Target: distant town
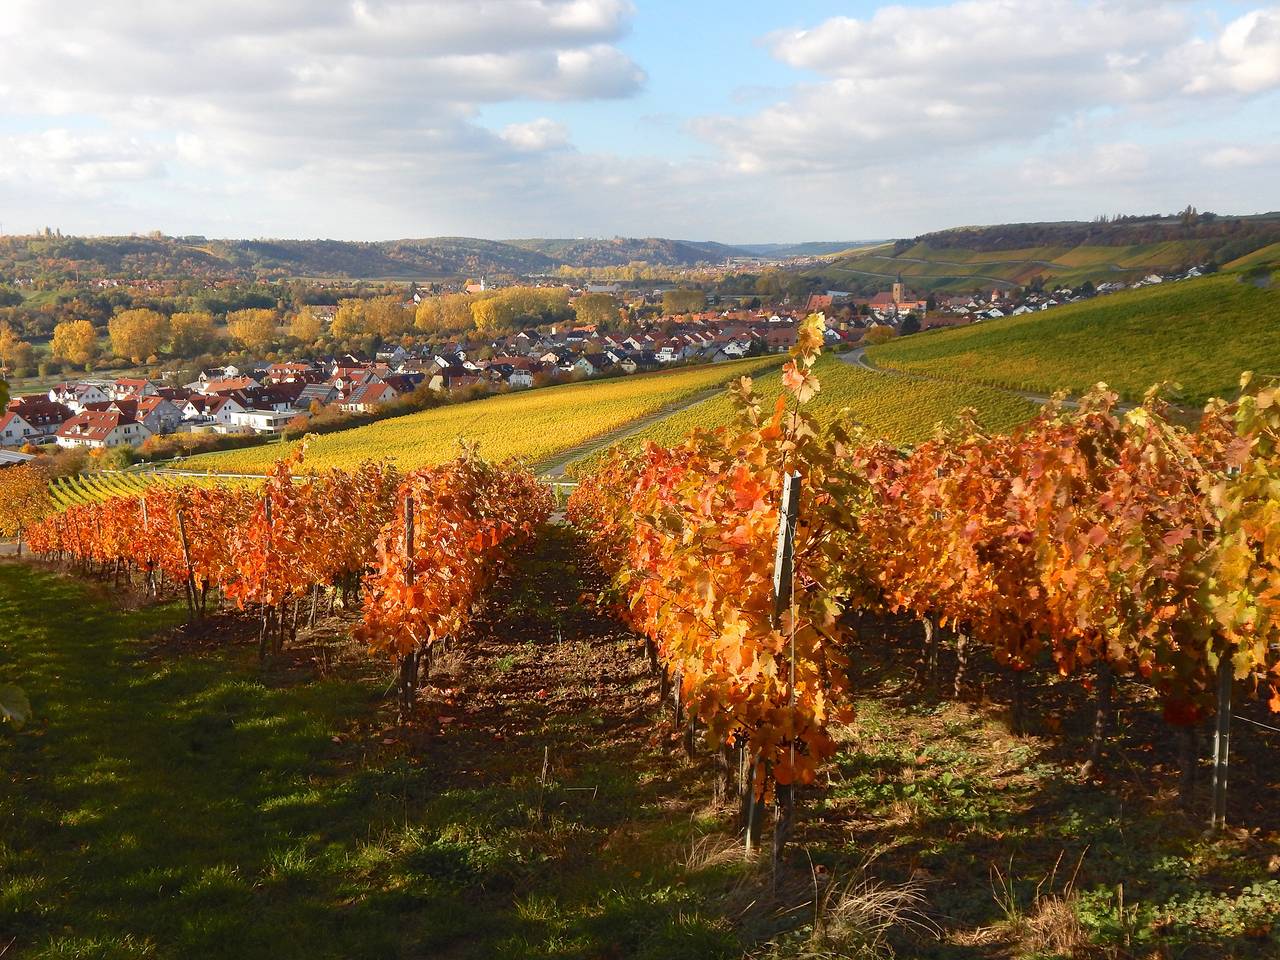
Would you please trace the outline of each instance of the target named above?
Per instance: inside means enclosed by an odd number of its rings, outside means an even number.
[[[335,429],[444,403],[580,380],[630,375],[679,365],[718,362],[787,351],[795,342],[798,321],[811,312],[826,316],[828,348],[836,352],[933,329],[1031,313],[1122,289],[1199,276],[1200,268],[1169,275],[1152,274],[1132,284],[1114,282],[1053,289],[999,289],[965,295],[915,293],[900,279],[870,297],[837,290],[811,294],[801,304],[784,295],[772,308],[751,297],[752,304],[665,312],[631,325],[580,323],[571,319],[487,337],[476,331],[443,342],[415,343],[407,336],[368,353],[355,351],[313,356],[287,356],[211,366],[178,383],[169,376],[69,377],[38,392],[15,392],[0,420],[0,466],[26,462],[51,447],[102,452],[128,447],[119,464],[144,456],[154,459],[302,434],[313,428]],[[591,297],[606,303],[614,316],[663,301],[663,291],[644,292],[615,283],[592,283],[564,291],[571,306]],[[305,308],[323,335],[334,333],[339,307],[321,305]],[[417,292],[399,304],[406,315],[420,314],[430,295]],[[483,281],[465,285],[457,296],[482,296],[494,292]],[[106,290],[128,281],[98,280],[94,284]]]

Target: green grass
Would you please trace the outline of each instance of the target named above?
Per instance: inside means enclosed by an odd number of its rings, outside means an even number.
[[[679,851],[698,827],[679,798],[689,771],[639,737],[620,741],[605,707],[555,706],[531,692],[552,685],[545,659],[585,645],[583,637],[556,644],[549,623],[522,609],[519,622],[541,639],[501,672],[476,667],[505,692],[497,712],[515,721],[504,740],[488,722],[457,722],[441,738],[391,725],[382,706],[387,672],[351,662],[323,678],[302,658],[263,669],[247,645],[206,648],[159,646],[147,637],[179,619],[173,606],[123,613],[88,585],[13,563],[0,563],[0,683],[19,682],[31,697],[35,720],[16,736],[0,726],[0,952],[25,958],[216,958],[292,960],[418,957],[480,958],[729,957],[740,952],[729,924],[704,910],[705,882],[680,866]],[[570,575],[556,597],[561,612],[575,604],[583,585]],[[471,655],[443,685],[474,684]],[[544,744],[553,758],[547,789],[538,786]],[[511,695],[514,671],[531,686],[528,702]],[[612,664],[628,647],[607,642],[602,655]],[[569,675],[554,682],[580,699],[581,686]],[[533,564],[531,571],[546,591],[547,569]],[[560,788],[584,783],[599,793],[571,793]]]
[[[1065,389],[1078,394],[1102,380],[1129,399],[1138,399],[1150,385],[1166,381],[1181,384],[1179,399],[1196,405],[1213,396],[1234,396],[1242,370],[1280,375],[1280,288],[1262,289],[1228,274],[1128,291],[1038,313],[921,334],[868,349],[868,357],[879,366],[964,382],[1043,392]]]
[[[938,422],[954,422],[959,410],[968,406],[977,410],[980,423],[994,431],[1006,431],[1035,414],[1036,405],[1012,394],[982,386],[960,385],[872,372],[827,355],[820,359],[816,369],[823,389],[808,407],[822,426],[830,425],[847,408],[852,422],[861,424],[872,433],[903,445],[918,443],[931,435]],[[620,442],[627,449],[637,449],[645,440],[668,446],[679,442],[697,427],[712,429],[732,422],[735,410],[727,392],[674,413]],[[757,378],[754,386],[768,407],[775,400],[781,388],[779,372],[773,370]],[[576,461],[568,472],[576,476],[583,475],[605,455],[602,450]]]
[[[593,382],[583,382],[509,394],[439,408],[319,437],[308,450],[307,463],[310,468],[351,467],[366,459],[390,458],[405,470],[442,462],[456,455],[459,439],[479,442],[482,455],[495,462],[513,457],[536,464],[588,440],[746,374],[780,362],[778,357],[763,357]],[[234,472],[263,472],[288,449],[273,445],[190,457],[183,465],[189,469]]]

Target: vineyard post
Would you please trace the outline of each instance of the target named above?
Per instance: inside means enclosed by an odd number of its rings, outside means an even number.
[[[1224,829],[1226,821],[1226,802],[1230,740],[1231,698],[1234,667],[1228,650],[1224,652],[1219,661],[1217,675],[1217,712],[1214,739],[1213,803],[1210,827],[1215,830]]]
[[[400,711],[402,720],[408,717],[417,683],[417,652],[414,648],[403,655],[400,662],[399,678],[400,696]],[[404,503],[404,533],[403,537],[404,565],[404,577],[406,586],[412,586],[414,582],[415,517],[414,508],[414,500],[412,494],[407,494]]]
[[[269,489],[264,496],[264,518],[266,529],[266,546],[263,559],[263,595],[266,595],[267,582],[270,575],[270,561],[272,542],[272,503]],[[259,650],[260,660],[265,660],[271,640],[271,607],[264,602],[262,613],[263,619]]]
[[[794,553],[800,491],[802,480],[799,472],[790,472],[784,475],[779,514],[779,523],[774,572],[774,603],[773,620],[775,628],[781,626],[783,615],[793,603]],[[794,821],[794,788],[792,782],[775,786],[776,810],[772,851],[772,859],[775,881],[782,851],[790,835]],[[795,748],[795,628],[794,612],[790,624],[788,681],[788,703],[793,727],[790,748],[791,766],[794,770]]]
[[[189,610],[189,621],[194,620],[196,612],[195,601],[196,597],[194,575],[190,551],[182,509],[178,507],[177,516],[179,534],[186,570],[186,577],[185,586]]]
[[[149,554],[146,561],[145,587],[148,596],[155,597],[154,564]],[[149,515],[146,495],[141,498],[141,510],[144,538],[150,545],[149,522]]]

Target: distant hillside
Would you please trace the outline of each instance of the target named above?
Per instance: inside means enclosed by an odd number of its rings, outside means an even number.
[[[721,244],[652,238],[578,239],[531,239],[506,242],[460,237],[444,237],[371,242],[320,240],[212,240],[201,237],[9,237],[0,237],[0,283],[12,277],[37,276],[60,278],[206,278],[321,277],[363,279],[439,279],[501,274],[531,275],[551,272],[560,267],[612,267],[642,261],[656,266],[679,267],[720,263],[730,257],[746,255],[745,250]]]
[[[879,366],[964,382],[1048,393],[1061,388],[1078,394],[1103,380],[1129,399],[1139,399],[1149,386],[1165,381],[1180,384],[1182,401],[1198,405],[1211,396],[1234,396],[1241,371],[1280,375],[1280,287],[1262,288],[1231,273],[1128,291],[1031,314],[913,335],[868,350],[868,358]]]
[[[819,242],[815,241],[790,244],[767,243],[753,244],[736,244],[738,249],[753,255],[774,258],[782,258],[824,256],[840,253],[860,247],[874,245],[860,241],[845,241]]]
[[[1034,223],[955,228],[862,250],[807,272],[841,288],[877,289],[900,274],[912,288],[923,291],[1021,286],[1039,277],[1050,283],[1078,284],[1085,281],[1132,280],[1152,272],[1166,273],[1205,263],[1231,264],[1280,241],[1280,213],[1246,217],[1221,217],[1209,214],[1194,217],[1135,217],[1106,222]]]
[[[557,262],[579,267],[600,267],[623,266],[635,262],[643,262],[657,266],[692,266],[702,263],[720,263],[729,257],[745,255],[745,250],[714,242],[684,241],[659,238],[616,238],[544,239],[520,239],[505,241],[512,246],[545,255]]]

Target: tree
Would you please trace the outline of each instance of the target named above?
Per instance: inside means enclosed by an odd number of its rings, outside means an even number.
[[[313,343],[321,336],[322,326],[320,321],[309,307],[305,306],[293,316],[290,322],[289,335],[305,344]]]
[[[579,323],[605,328],[617,323],[619,318],[617,301],[610,295],[605,293],[586,293],[576,299],[573,303],[573,308]]]
[[[904,336],[920,332],[921,324],[919,317],[914,313],[909,313],[901,322],[899,326],[899,333]]]
[[[682,289],[664,291],[662,299],[662,305],[664,313],[670,314],[694,312],[703,308],[706,302],[705,294],[702,290]]]
[[[868,328],[863,338],[863,342],[869,345],[873,345],[886,342],[895,338],[897,334],[891,326],[878,324]]]
[[[340,301],[330,328],[331,336],[336,340],[346,340],[364,335],[366,331],[365,300],[354,298],[348,298]]]
[[[73,364],[87,367],[99,355],[99,346],[97,332],[89,320],[76,320],[59,323],[54,329],[51,345],[52,355],[56,358],[65,360]]]
[[[400,336],[410,330],[414,321],[414,314],[405,308],[400,297],[394,294],[365,301],[363,310],[365,332],[374,334],[386,340]]]
[[[168,318],[159,312],[148,309],[123,310],[114,315],[109,322],[108,328],[113,350],[116,355],[128,358],[136,364],[160,350],[170,340],[170,323]]]
[[[56,510],[49,493],[49,476],[35,461],[4,469],[0,474],[0,536],[17,539],[20,544],[25,529],[31,524],[38,522]],[[7,388],[0,381],[0,406],[7,399]]]
[[[247,309],[233,312],[227,315],[228,332],[233,339],[239,341],[248,351],[261,351],[275,341],[277,332],[277,313],[272,309]]]
[[[21,340],[8,323],[0,324],[0,367],[12,370],[30,368],[34,360],[34,349],[29,342]]]
[[[193,358],[209,351],[214,347],[218,339],[212,314],[203,311],[174,313],[170,319],[170,352],[179,357],[186,358]]]

